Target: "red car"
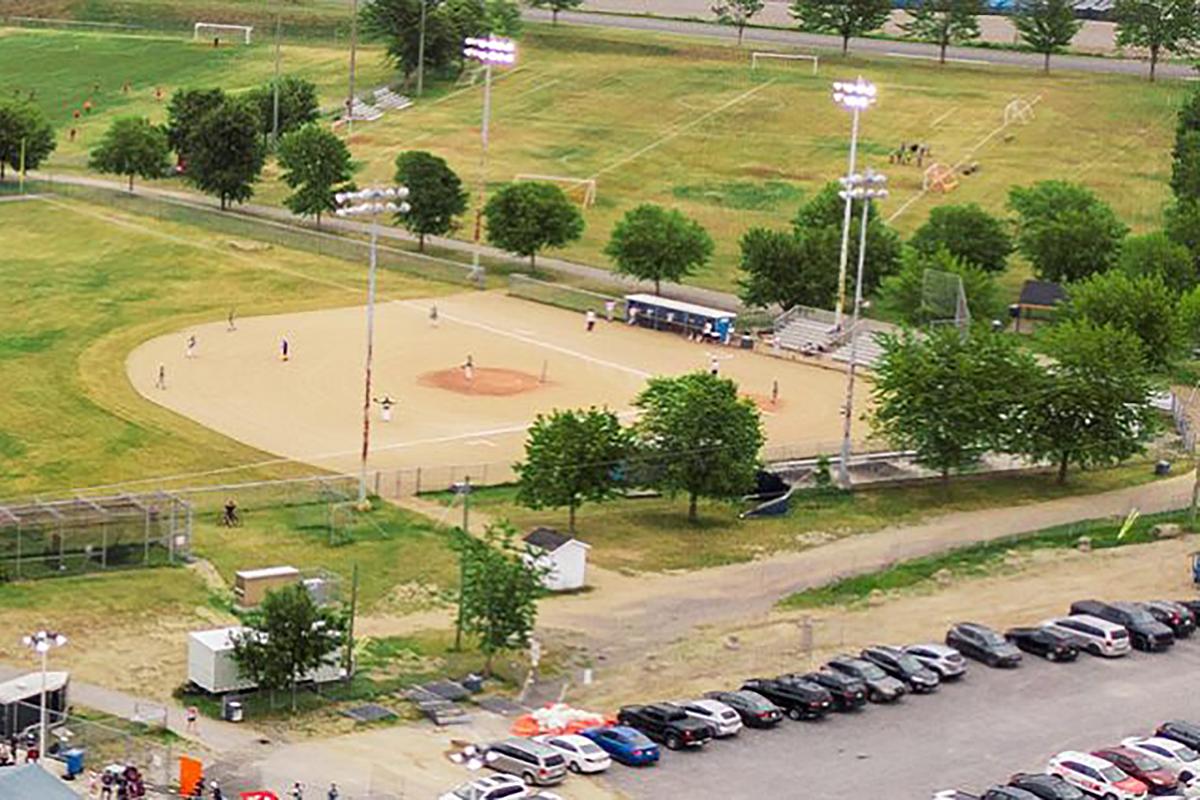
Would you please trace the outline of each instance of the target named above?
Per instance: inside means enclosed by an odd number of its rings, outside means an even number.
[[[1144,783],[1151,795],[1175,795],[1180,791],[1177,775],[1161,767],[1159,763],[1134,749],[1119,746],[1094,751],[1093,755],[1110,762],[1132,777]]]

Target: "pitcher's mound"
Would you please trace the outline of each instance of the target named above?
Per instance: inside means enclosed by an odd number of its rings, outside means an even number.
[[[473,370],[473,378],[468,383],[463,368],[458,367],[449,369],[421,374],[417,381],[422,385],[467,394],[486,396],[510,396],[535,390],[541,384],[536,376],[514,370],[499,368],[477,367]]]

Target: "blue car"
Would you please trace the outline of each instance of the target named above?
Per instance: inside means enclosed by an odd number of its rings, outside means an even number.
[[[580,733],[606,752],[615,760],[627,766],[638,766],[656,763],[660,757],[659,747],[637,729],[624,726],[614,726],[586,729]]]

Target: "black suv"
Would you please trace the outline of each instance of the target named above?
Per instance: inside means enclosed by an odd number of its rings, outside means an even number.
[[[783,716],[781,709],[769,700],[756,692],[744,691],[715,691],[706,693],[705,697],[724,703],[734,709],[739,715],[746,726],[758,728],[768,728],[773,727],[781,721]]]
[[[619,710],[617,718],[618,724],[634,728],[640,731],[652,740],[665,744],[668,749],[677,750],[683,747],[700,747],[708,743],[713,737],[713,730],[707,723],[687,715],[684,710],[672,704],[663,703],[652,705],[638,705],[624,706]]]
[[[1200,749],[1200,725],[1185,721],[1173,720],[1162,723],[1156,730],[1154,735],[1176,741],[1194,750]]]
[[[1082,614],[1094,616],[1125,627],[1129,633],[1132,646],[1143,651],[1164,651],[1173,645],[1175,638],[1170,628],[1154,619],[1150,613],[1134,603],[1121,602],[1109,603],[1093,600],[1085,600],[1072,603],[1069,613],[1073,615]]]
[[[1079,789],[1068,783],[1060,777],[1055,775],[1032,773],[1019,773],[1012,776],[1010,780],[1010,785],[1024,790],[1042,800],[1086,800],[1087,796]]]
[[[1171,601],[1158,600],[1139,604],[1158,621],[1166,625],[1171,629],[1177,640],[1190,637],[1196,628],[1196,621],[1194,613],[1187,607]]]
[[[908,692],[907,685],[888,674],[872,662],[844,655],[833,659],[826,664],[826,669],[861,680],[866,684],[869,701],[877,703],[890,703],[899,700]]]
[[[1015,627],[1005,632],[1005,637],[1023,651],[1040,656],[1050,661],[1063,662],[1076,661],[1082,643],[1074,637],[1064,635],[1046,628],[1032,627]]]
[[[964,655],[982,662],[991,667],[1017,667],[1022,657],[1019,649],[993,629],[977,623],[965,622],[957,624],[950,628],[945,637],[946,645],[956,649]]]
[[[781,708],[788,717],[794,720],[809,719],[820,719],[831,710],[833,703],[830,693],[818,685],[785,676],[773,679],[751,679],[744,682],[740,689],[756,692]]]
[[[852,711],[863,707],[867,701],[867,687],[863,681],[841,673],[826,671],[817,671],[801,675],[801,679],[823,687],[830,692],[833,699],[833,706],[835,710],[842,712]]]
[[[904,683],[915,693],[931,693],[939,687],[940,680],[936,673],[925,667],[914,657],[894,647],[876,646],[863,650],[861,654],[863,659],[875,664],[885,672]]]

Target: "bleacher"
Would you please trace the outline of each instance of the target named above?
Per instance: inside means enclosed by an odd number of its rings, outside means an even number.
[[[398,111],[403,110],[415,104],[409,97],[397,94],[387,87],[374,90],[374,107],[384,112],[389,111]]]
[[[352,102],[351,109],[351,118],[356,121],[375,121],[382,117],[384,112],[376,106],[365,103],[359,98],[355,97]]]
[[[776,333],[779,337],[780,345],[787,350],[825,352],[830,349],[834,338],[834,326],[828,321],[799,316],[786,320]]]
[[[872,368],[882,355],[883,349],[876,339],[876,334],[881,331],[865,328],[859,332],[857,346],[856,361],[859,366]],[[849,364],[851,356],[851,343],[848,338],[844,343],[832,351],[831,359]]]

